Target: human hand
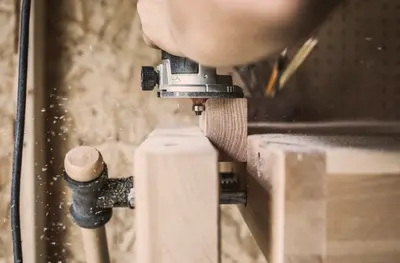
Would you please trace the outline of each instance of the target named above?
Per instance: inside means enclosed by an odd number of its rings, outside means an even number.
[[[139,0],[137,6],[137,10],[141,20],[143,35],[144,42],[151,47],[161,49],[166,51],[171,54],[179,56],[183,56],[178,47],[172,35],[170,30],[169,13],[167,9],[168,0]]]
[[[145,42],[151,46],[159,48],[171,54],[189,58],[205,66],[220,67],[228,67],[252,63],[278,53],[298,41],[307,39],[314,29],[321,23],[334,7],[344,0],[267,0],[201,0],[197,1],[183,0],[138,0],[138,11],[142,24]]]

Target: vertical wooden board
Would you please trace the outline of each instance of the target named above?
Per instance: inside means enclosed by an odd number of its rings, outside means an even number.
[[[136,221],[137,235],[136,244],[137,262],[148,263],[176,263],[199,262],[215,263],[219,262],[219,188],[217,160],[218,156],[217,152],[197,127],[184,127],[180,128],[168,128],[154,130],[135,152],[134,167],[136,199]]]
[[[265,135],[261,136],[250,136],[248,144],[248,171],[247,182],[248,200],[247,207],[241,207],[241,211],[244,218],[262,251],[270,263],[296,262],[323,262],[325,255],[325,213],[326,208],[325,199],[325,157],[323,152],[311,147],[301,146],[289,141],[285,143],[285,138],[280,135]]]
[[[283,148],[285,152],[284,163],[284,172],[282,175],[285,179],[284,185],[285,189],[285,195],[284,199],[285,205],[284,250],[285,258],[284,262],[324,262],[326,254],[326,182],[327,177],[326,174],[325,156],[323,152],[316,150],[312,150],[291,144],[287,149]]]

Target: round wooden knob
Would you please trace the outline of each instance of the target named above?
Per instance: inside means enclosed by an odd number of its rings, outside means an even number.
[[[65,170],[69,177],[74,180],[80,182],[87,182],[96,179],[100,175],[104,168],[104,162],[101,154],[96,148],[88,146],[80,146],[71,150],[67,153],[65,157],[64,164]]]

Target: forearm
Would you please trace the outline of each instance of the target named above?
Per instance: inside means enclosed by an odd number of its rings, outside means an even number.
[[[255,0],[233,0],[229,1],[215,0],[190,1],[185,0],[167,0],[170,17],[170,30],[179,49],[184,55],[204,65],[221,66],[229,66],[249,63],[281,51],[289,45],[309,35],[335,6],[342,1],[334,0]]]

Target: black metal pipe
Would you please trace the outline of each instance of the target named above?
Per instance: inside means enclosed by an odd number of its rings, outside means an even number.
[[[130,197],[130,194],[133,193],[133,177],[119,178],[111,178],[106,180],[102,188],[99,196],[97,202],[97,206],[103,208],[123,207],[127,207],[133,209],[134,207],[134,202],[133,200],[134,196]]]
[[[15,263],[22,263],[23,261],[22,245],[20,225],[20,198],[21,176],[24,141],[25,119],[26,101],[28,69],[29,36],[31,0],[23,0],[22,2],[20,34],[19,57],[18,76],[17,99],[16,120],[15,124],[14,147],[12,170],[11,189],[11,227],[12,235],[13,255]]]
[[[112,217],[112,208],[121,207],[134,208],[134,181],[133,177],[119,178],[108,178],[107,171],[107,167],[105,167],[99,176],[94,180],[87,182],[79,182],[72,179],[64,171],[64,178],[68,186],[72,191],[72,204],[70,208],[70,213],[74,221],[79,227],[92,229],[101,227],[106,224]],[[247,199],[247,194],[245,190],[241,189],[241,186],[234,173],[220,173],[220,195],[219,202],[221,205],[236,204],[246,205]]]

